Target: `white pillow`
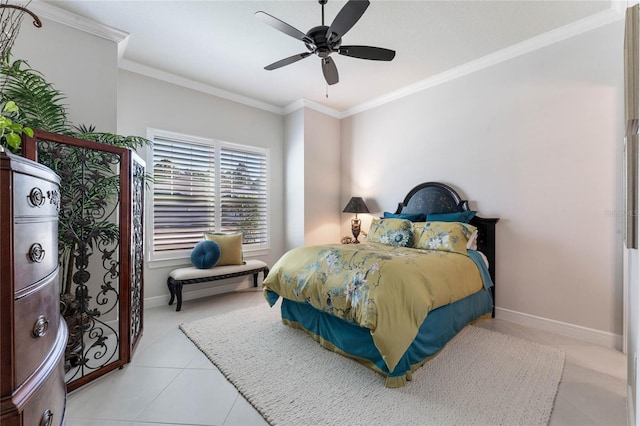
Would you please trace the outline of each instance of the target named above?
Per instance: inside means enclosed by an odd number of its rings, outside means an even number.
[[[469,238],[467,243],[466,248],[472,250],[477,250],[477,243],[478,233],[477,229],[473,231],[473,232]]]
[[[467,243],[467,249],[478,251],[477,244],[478,233],[477,229],[471,234]],[[479,251],[478,252],[481,256],[488,269],[489,267],[489,262],[487,258],[484,253],[483,253]]]
[[[489,262],[486,256],[482,252],[478,251],[478,252],[481,256],[488,270],[489,266]]]

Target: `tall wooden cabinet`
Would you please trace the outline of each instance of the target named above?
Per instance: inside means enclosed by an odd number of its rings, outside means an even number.
[[[0,398],[0,423],[4,426],[63,425],[66,403],[66,389],[64,375],[64,355],[67,338],[67,326],[60,316],[59,295],[58,240],[59,178],[51,169],[30,160],[0,151]]]

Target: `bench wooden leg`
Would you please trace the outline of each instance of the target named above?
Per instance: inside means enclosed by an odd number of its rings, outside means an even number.
[[[176,311],[180,311],[181,310],[182,302],[182,290],[183,286],[182,282],[179,281],[175,283],[175,291],[177,300],[177,304]]]
[[[261,271],[263,272],[263,281],[267,277],[269,270],[270,269],[266,267],[261,270],[258,270],[253,273],[253,286],[256,287],[258,286],[258,276]]]
[[[177,299],[176,311],[180,311],[182,303],[182,291],[183,285],[181,281],[175,281],[171,276],[167,280],[167,285],[170,292],[170,300],[168,304],[172,305],[174,301],[174,298]]]
[[[168,304],[168,305],[172,305],[174,301],[175,292],[175,288],[172,276],[167,279],[167,284],[170,294],[170,300]]]

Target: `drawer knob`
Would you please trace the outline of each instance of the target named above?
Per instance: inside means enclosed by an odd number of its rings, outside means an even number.
[[[45,251],[39,243],[33,243],[30,248],[28,255],[29,259],[33,262],[38,263],[42,262],[45,256]]]
[[[32,188],[29,194],[28,199],[32,207],[40,207],[45,204],[45,199],[43,191],[39,188],[37,187],[33,187],[35,188]]]
[[[42,337],[47,333],[48,329],[49,322],[44,315],[40,315],[34,324],[32,332],[34,337],[38,338]]]
[[[43,414],[40,422],[40,426],[51,426],[51,425],[53,421],[53,413],[50,409],[46,409]]]

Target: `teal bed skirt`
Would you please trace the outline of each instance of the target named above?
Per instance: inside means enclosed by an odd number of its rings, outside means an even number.
[[[386,378],[385,386],[390,387],[400,387],[406,384],[407,380],[411,380],[411,373],[435,355],[465,326],[477,320],[490,317],[493,307],[491,292],[484,287],[482,290],[461,300],[431,311],[421,326],[415,339],[393,371],[389,371],[373,341],[370,330],[316,309],[309,304],[282,299],[281,312],[283,323],[305,331],[326,348],[354,359],[379,373]],[[274,292],[273,297],[278,298]]]

